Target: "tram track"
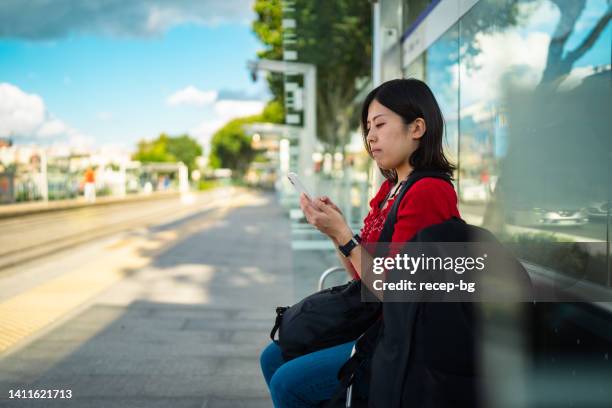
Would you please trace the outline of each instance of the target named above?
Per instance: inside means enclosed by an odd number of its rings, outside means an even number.
[[[146,211],[146,203],[128,203],[124,205],[105,206],[101,209],[91,208],[84,214],[78,210],[61,212],[65,214],[51,213],[47,217],[36,215],[37,220],[24,216],[24,224],[20,224],[18,219],[3,220],[0,224],[0,238],[5,242],[0,247],[0,275],[18,272],[16,268],[27,263],[118,233],[139,228],[145,228],[165,222],[174,220],[195,213],[213,209],[219,202],[214,191],[205,193],[206,197],[199,197],[203,205],[190,205],[182,206],[179,198],[171,197],[165,200],[156,200],[154,208]],[[104,216],[109,215],[114,211],[123,211],[127,213],[117,221],[107,222]],[[44,230],[49,228],[56,231],[45,236]],[[61,228],[62,223],[71,227]],[[207,199],[209,194],[211,199]]]

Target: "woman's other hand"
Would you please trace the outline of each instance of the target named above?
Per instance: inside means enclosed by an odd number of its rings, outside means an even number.
[[[339,207],[335,204],[333,203],[329,197],[325,196],[322,196],[317,199],[319,200],[323,203],[327,205],[328,205],[341,214],[343,214]]]

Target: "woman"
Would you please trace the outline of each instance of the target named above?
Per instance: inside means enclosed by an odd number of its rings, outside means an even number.
[[[384,83],[370,92],[362,107],[361,123],[366,150],[376,163],[386,179],[370,202],[371,210],[365,218],[361,234],[361,242],[376,242],[382,230],[386,217],[401,186],[413,170],[438,170],[451,176],[455,167],[447,160],[443,152],[444,121],[439,107],[430,89],[424,82],[414,79],[396,79]],[[261,364],[263,373],[270,390],[275,407],[316,407],[323,401],[331,398],[338,384],[337,372],[350,355],[354,341],[305,355],[285,362],[277,345],[272,342],[261,354]],[[392,242],[407,242],[420,229],[459,215],[455,191],[446,181],[436,178],[423,178],[415,183],[405,195],[399,207]],[[303,194],[300,198],[300,205],[309,223],[330,238],[338,249],[352,240],[354,233],[347,224],[339,208],[326,196],[309,201]],[[362,248],[358,244],[345,256],[338,251],[338,255],[352,278],[359,279],[361,275],[361,264]]]

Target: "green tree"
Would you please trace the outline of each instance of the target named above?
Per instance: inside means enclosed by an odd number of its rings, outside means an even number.
[[[139,140],[137,151],[132,155],[132,159],[144,162],[173,162],[177,160],[168,151],[168,142],[169,136],[163,133],[156,139],[151,141],[145,140]]]
[[[279,101],[274,99],[265,106],[263,111],[261,120],[264,122],[275,123],[284,123],[284,109],[282,104],[283,103]]]
[[[298,53],[299,61],[317,65],[317,137],[332,150],[345,145],[350,131],[359,124],[359,113],[352,102],[361,89],[356,88],[356,80],[371,75],[371,2],[359,0],[296,0],[296,28],[297,42],[293,47]],[[282,15],[281,0],[256,0],[254,6],[258,18],[253,23],[253,31],[267,48],[257,54],[261,58],[282,60]],[[274,81],[269,81],[271,91],[277,101],[282,101],[282,86],[278,86]]]
[[[245,124],[262,121],[262,115],[256,115],[247,117],[239,118],[230,121],[213,135],[211,142],[211,151],[209,161],[212,168],[228,168],[233,170],[235,178],[244,175],[248,167],[255,156],[256,152],[251,145],[251,137],[247,135],[243,128]]]
[[[257,19],[252,24],[252,28],[254,32],[264,45],[265,49],[257,52],[257,57],[261,59],[282,60],[282,11],[281,0],[258,1],[253,4],[253,9],[257,15]],[[267,79],[268,85],[273,97],[266,108],[271,105],[275,105],[274,109],[281,114],[271,117],[269,121],[273,123],[284,123],[284,104],[283,81],[283,75],[279,73],[267,73]]]
[[[196,158],[202,155],[202,148],[198,142],[186,134],[169,138],[167,146],[168,153],[178,160],[184,163],[191,170],[195,169],[196,165]]]
[[[144,162],[183,162],[191,171],[196,167],[195,159],[202,154],[202,148],[196,140],[185,134],[176,137],[172,137],[162,132],[154,141],[142,140],[138,142],[138,150],[133,154],[132,159]]]

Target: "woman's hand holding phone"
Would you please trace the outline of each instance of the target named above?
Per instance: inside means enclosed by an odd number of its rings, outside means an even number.
[[[322,196],[317,199],[319,200],[323,203],[327,205],[328,205],[341,214],[343,214],[339,207],[337,207],[337,205],[333,203],[329,197],[325,196]]]
[[[308,222],[320,231],[331,238],[335,242],[341,242],[348,241],[352,236],[352,232],[348,226],[340,209],[326,196],[321,197],[311,200],[303,193],[300,196],[300,206],[305,215]]]
[[[287,175],[288,179],[300,194],[300,206],[305,215],[308,222],[320,231],[328,236],[335,242],[347,242],[352,236],[352,232],[346,222],[340,209],[326,196],[312,199],[304,184],[300,180],[296,173],[290,172]]]

